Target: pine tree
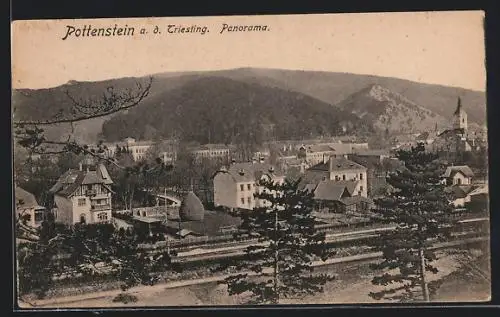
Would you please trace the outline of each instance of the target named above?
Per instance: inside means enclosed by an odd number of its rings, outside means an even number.
[[[271,304],[278,304],[280,299],[307,295],[323,291],[323,285],[334,278],[326,274],[313,274],[313,260],[326,260],[330,254],[325,243],[325,234],[316,232],[315,227],[315,218],[311,213],[313,209],[313,197],[311,193],[298,190],[298,181],[293,182],[288,180],[281,184],[266,180],[261,180],[258,186],[264,190],[255,194],[260,206],[252,210],[236,213],[243,219],[238,236],[247,235],[258,237],[258,243],[247,247],[243,259],[230,260],[218,269],[235,269],[240,273],[227,278],[222,284],[226,284],[230,295],[236,295],[250,292],[252,296],[248,303]]]
[[[395,224],[395,229],[382,234],[379,239],[373,241],[374,248],[383,253],[383,261],[372,265],[372,269],[387,271],[381,275],[374,278],[371,283],[388,287],[380,292],[369,293],[371,297],[375,299],[389,298],[404,300],[411,299],[414,291],[420,289],[424,301],[430,302],[430,295],[427,277],[427,273],[437,273],[438,269],[432,263],[436,258],[435,252],[429,248],[435,242],[449,238],[454,222],[452,215],[453,209],[450,196],[444,190],[445,185],[440,182],[440,178],[446,168],[442,162],[437,159],[437,155],[425,152],[424,146],[420,144],[408,151],[399,151],[397,157],[404,163],[404,167],[393,173],[387,178],[387,182],[395,188],[394,192],[383,198],[376,200],[376,207],[373,211],[379,218],[388,223]]]

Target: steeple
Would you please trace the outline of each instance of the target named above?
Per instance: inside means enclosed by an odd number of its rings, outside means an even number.
[[[462,106],[461,99],[462,98],[458,97],[456,112],[455,110],[454,115],[459,115],[462,110]]]
[[[459,97],[458,96],[457,107],[453,115],[453,129],[463,129],[465,133],[466,132],[468,123],[467,122],[467,114],[463,108],[462,107],[461,98]]]

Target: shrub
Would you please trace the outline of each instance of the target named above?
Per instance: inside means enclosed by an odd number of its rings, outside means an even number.
[[[111,301],[116,302],[120,302],[125,304],[137,302],[138,300],[137,296],[125,293],[120,293]]]

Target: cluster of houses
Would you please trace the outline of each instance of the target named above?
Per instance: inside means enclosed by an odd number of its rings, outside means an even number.
[[[222,165],[213,176],[213,203],[217,209],[248,210],[269,204],[253,195],[264,190],[259,184],[262,179],[283,184],[290,169],[296,169],[301,176],[299,189],[313,193],[317,214],[332,213],[367,212],[373,205],[373,187],[377,177],[385,179],[386,173],[374,173],[371,166],[394,160],[390,150],[371,150],[367,143],[359,142],[354,136],[326,140],[276,141],[268,144],[256,153],[250,162],[231,162],[231,146],[211,144],[190,148],[196,158],[227,158],[230,163]],[[54,197],[55,207],[52,211],[56,222],[67,224],[111,222],[113,218],[112,211],[113,182],[104,164],[86,159],[79,164],[79,169],[70,169],[61,176],[49,191]],[[458,209],[475,202],[484,202],[488,200],[488,185],[475,180],[473,171],[467,166],[448,166],[442,177],[448,191],[453,194],[453,203]],[[414,137],[410,142],[424,142],[430,151],[456,150],[465,151],[473,149],[477,139],[467,135],[467,115],[459,102],[453,117],[452,128],[436,135],[436,139],[429,140],[429,134]],[[40,225],[47,211],[44,207],[38,205],[34,196],[18,186],[15,190],[16,202],[16,216],[23,217],[28,225],[35,227]],[[204,216],[210,214],[192,191],[182,197],[170,198],[177,213],[172,219],[203,222]],[[155,142],[149,141],[137,141],[128,137],[122,142],[107,144],[108,155],[113,156],[118,148],[127,148],[135,160],[143,160]],[[157,206],[134,209],[131,214],[137,222],[148,226],[168,221],[169,214]],[[164,161],[175,161],[177,155],[175,142],[170,142],[170,147],[163,147]],[[216,228],[224,228],[226,221],[235,222],[231,219],[221,220],[215,215],[210,216]],[[271,150],[279,154],[273,165],[269,159]],[[185,236],[193,231],[182,231],[179,226],[179,236]],[[448,147],[443,148],[443,141]]]
[[[438,130],[437,128],[433,131],[427,131],[419,134],[403,135],[395,137],[394,142],[393,149],[403,149],[413,146],[417,143],[424,143],[427,151],[435,153],[445,153],[451,158],[462,153],[476,151],[487,146],[487,131],[485,127],[479,129],[470,129],[468,122],[468,116],[462,105],[460,98],[458,98],[457,107],[452,116],[451,123],[451,127],[442,131]]]

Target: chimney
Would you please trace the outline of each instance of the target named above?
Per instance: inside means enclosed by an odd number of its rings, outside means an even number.
[[[332,171],[333,169],[333,159],[334,158],[330,157],[329,162],[329,171]]]

